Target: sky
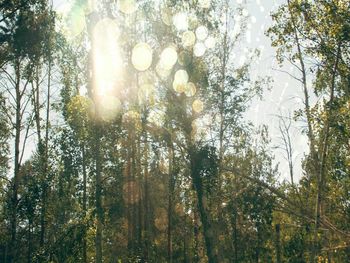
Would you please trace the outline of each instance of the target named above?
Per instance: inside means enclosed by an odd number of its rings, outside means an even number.
[[[265,90],[263,96],[263,100],[254,100],[246,116],[256,126],[264,124],[268,126],[271,139],[271,145],[274,149],[273,152],[276,158],[275,163],[279,163],[280,180],[289,180],[289,173],[284,151],[278,148],[281,144],[281,136],[279,130],[279,120],[278,115],[289,116],[296,110],[303,107],[302,92],[300,84],[288,75],[279,71],[280,67],[277,62],[275,56],[276,50],[271,47],[271,41],[264,33],[272,23],[270,13],[286,1],[282,0],[235,0],[231,2],[235,5],[241,5],[247,12],[249,16],[248,29],[241,45],[242,47],[251,48],[258,48],[261,52],[260,58],[254,63],[251,71],[251,75],[253,79],[260,77],[269,76],[273,79],[270,90]],[[295,180],[299,180],[302,175],[301,161],[308,148],[306,135],[302,134],[303,123],[297,122],[292,123],[291,135],[294,152],[293,156]],[[55,9],[62,10],[66,5],[68,1],[63,0],[53,0]],[[289,65],[285,63],[282,68],[293,74],[293,68]]]
[[[262,101],[255,101],[246,116],[256,125],[264,124],[268,125],[273,147],[279,147],[281,143],[281,135],[279,129],[279,120],[278,116],[293,116],[293,112],[298,109],[303,108],[303,96],[301,84],[285,73],[279,71],[282,69],[298,76],[291,65],[284,63],[281,69],[275,57],[276,51],[271,45],[271,40],[264,34],[272,23],[270,13],[286,1],[282,0],[247,0],[246,5],[253,22],[251,29],[250,36],[245,39],[247,46],[254,48],[259,48],[261,51],[261,59],[253,66],[252,73],[255,76],[271,76],[273,81],[271,90],[264,92]],[[294,150],[293,156],[295,179],[298,180],[302,177],[301,161],[308,149],[306,134],[301,133],[306,124],[299,122],[292,122],[291,137]],[[280,149],[275,149],[276,163],[280,162],[281,179],[289,179],[289,174],[287,162],[284,158],[286,154]]]

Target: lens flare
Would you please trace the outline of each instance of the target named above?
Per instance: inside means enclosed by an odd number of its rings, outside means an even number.
[[[210,36],[210,37],[207,38],[204,43],[206,47],[206,48],[210,49],[214,48],[216,44],[216,40],[215,38]]]
[[[196,40],[196,38],[195,34],[191,31],[187,31],[183,33],[182,38],[182,43],[184,47],[190,47],[194,45]]]
[[[204,55],[206,50],[206,48],[204,44],[200,42],[198,43],[196,43],[193,50],[194,54],[196,57],[200,57]]]
[[[161,67],[166,70],[171,70],[177,61],[178,58],[176,49],[174,47],[170,46],[170,47],[165,48],[161,54],[160,59],[160,67]]]
[[[204,107],[204,105],[202,101],[198,99],[197,99],[193,102],[192,107],[193,111],[196,111],[194,112],[199,113],[203,111]]]
[[[134,13],[137,9],[137,6],[135,0],[118,0],[117,2],[117,6],[120,11],[126,14],[130,14]]]
[[[196,87],[194,83],[190,82],[188,82],[185,88],[185,93],[187,97],[191,97],[195,95],[196,93]]]
[[[99,21],[95,26],[93,32],[93,46],[94,68],[94,95],[99,96],[106,95],[115,93],[116,90],[120,84],[122,73],[122,60],[119,52],[118,39],[119,35],[118,26],[116,22],[111,19],[107,18]]]
[[[199,26],[196,30],[196,36],[198,40],[204,40],[206,39],[208,35],[208,31],[206,27],[204,26]]]
[[[135,68],[140,71],[144,71],[148,69],[151,66],[152,62],[152,50],[150,46],[146,43],[139,43],[133,48],[132,53],[132,63]]]
[[[187,83],[189,78],[189,77],[186,71],[184,70],[178,70],[175,74],[173,84],[173,88],[176,92],[181,93],[185,92]]]
[[[174,80],[179,83],[187,83],[189,78],[188,74],[186,70],[178,70],[175,74],[174,76]]]
[[[175,27],[178,31],[186,31],[188,28],[188,17],[186,13],[177,13],[173,18],[173,23]]]

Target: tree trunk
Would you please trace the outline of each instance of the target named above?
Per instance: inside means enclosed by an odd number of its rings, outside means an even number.
[[[20,67],[18,61],[15,67],[16,75],[16,85],[15,89],[16,95],[16,100],[15,135],[15,142],[14,149],[15,147],[14,164],[14,171],[13,184],[11,206],[11,216],[10,221],[11,229],[10,252],[9,258],[11,263],[16,261],[17,247],[16,243],[17,225],[17,216],[18,194],[19,181],[20,159],[20,138],[22,121],[21,110],[21,99],[22,97],[20,89]]]
[[[282,263],[281,249],[280,240],[280,224],[276,224],[275,226],[276,238],[276,263]]]
[[[83,142],[82,149],[82,162],[83,182],[83,210],[84,220],[84,224],[83,229],[84,227],[83,240],[83,249],[82,247],[83,253],[83,263],[87,263],[87,239],[86,241],[87,235],[86,217],[87,213],[87,179],[86,162],[85,145]]]
[[[102,240],[103,236],[102,229],[103,214],[102,201],[102,185],[101,181],[102,177],[101,164],[100,141],[101,143],[100,134],[100,129],[99,125],[95,125],[97,126],[95,130],[96,134],[95,143],[95,147],[96,169],[96,182],[95,180],[96,185],[95,194],[96,216],[96,232],[95,243],[96,257],[95,262],[98,263],[102,263]]]
[[[173,261],[172,248],[172,221],[173,201],[174,182],[173,165],[173,147],[172,145],[168,146],[168,150],[169,170],[169,174],[168,192],[169,190],[168,197],[168,220],[167,239],[168,261],[170,263],[174,262]]]
[[[214,233],[212,225],[212,221],[211,221],[209,212],[207,211],[207,207],[203,189],[203,185],[201,176],[196,171],[196,163],[195,152],[190,154],[191,164],[191,172],[193,183],[197,196],[197,206],[202,224],[207,256],[209,263],[214,263],[218,262],[217,256],[215,250],[215,243],[213,237]]]
[[[145,261],[148,261],[149,255],[150,234],[149,231],[150,231],[149,214],[150,211],[149,206],[149,188],[148,175],[149,177],[148,168],[148,147],[147,138],[147,134],[145,131],[145,135],[144,139],[145,141],[144,145],[145,149],[144,158],[145,162],[144,167],[144,203],[143,201],[144,207],[144,251],[143,253]]]

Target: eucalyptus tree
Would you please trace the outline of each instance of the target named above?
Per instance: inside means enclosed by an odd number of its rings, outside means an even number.
[[[2,88],[10,102],[9,104],[14,115],[8,122],[14,137],[14,151],[13,166],[14,173],[10,188],[11,189],[10,206],[9,212],[10,216],[10,229],[11,237],[9,245],[12,251],[9,254],[10,262],[16,259],[16,235],[18,222],[17,221],[18,190],[21,182],[19,176],[30,129],[34,116],[29,110],[32,97],[32,93],[30,89],[30,84],[33,77],[35,64],[42,59],[48,46],[45,40],[49,31],[49,27],[52,23],[49,14],[46,1],[26,1],[18,5],[15,3],[3,2],[1,11],[2,13],[2,23],[5,25],[1,28],[2,42],[2,51],[6,50],[1,66],[2,82]]]
[[[305,107],[297,115],[306,117],[307,127],[306,131],[309,140],[310,152],[306,158],[304,163],[308,181],[314,184],[316,190],[313,194],[315,201],[313,205],[315,210],[313,234],[313,246],[310,256],[311,260],[315,260],[321,251],[324,234],[320,233],[319,229],[321,224],[339,237],[344,236],[344,230],[334,226],[335,222],[328,224],[324,222],[328,206],[325,201],[330,193],[328,189],[331,184],[330,172],[334,164],[330,162],[331,150],[331,142],[335,132],[333,119],[340,109],[335,106],[347,96],[346,88],[348,81],[346,76],[349,68],[349,39],[348,34],[349,22],[348,18],[349,4],[345,1],[289,1],[281,6],[272,16],[275,23],[268,31],[278,51],[277,55],[280,61],[287,60],[298,69],[297,79],[301,83],[304,96]],[[319,103],[312,103],[311,96],[316,97]]]

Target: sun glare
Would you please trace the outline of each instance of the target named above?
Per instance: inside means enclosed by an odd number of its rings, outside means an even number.
[[[107,93],[112,91],[115,87],[120,77],[121,69],[121,59],[119,51],[118,42],[118,35],[119,35],[117,23],[111,19],[107,18],[101,20],[95,25],[93,39],[94,68],[95,74],[95,78],[94,89],[97,95],[103,95]]]
[[[110,120],[119,112],[121,103],[120,102],[116,95],[121,80],[122,72],[122,61],[119,50],[118,41],[119,34],[118,25],[115,20],[106,18],[99,21],[95,26],[93,31],[93,35],[94,81],[94,95],[99,103],[100,105],[100,112],[102,119]]]

